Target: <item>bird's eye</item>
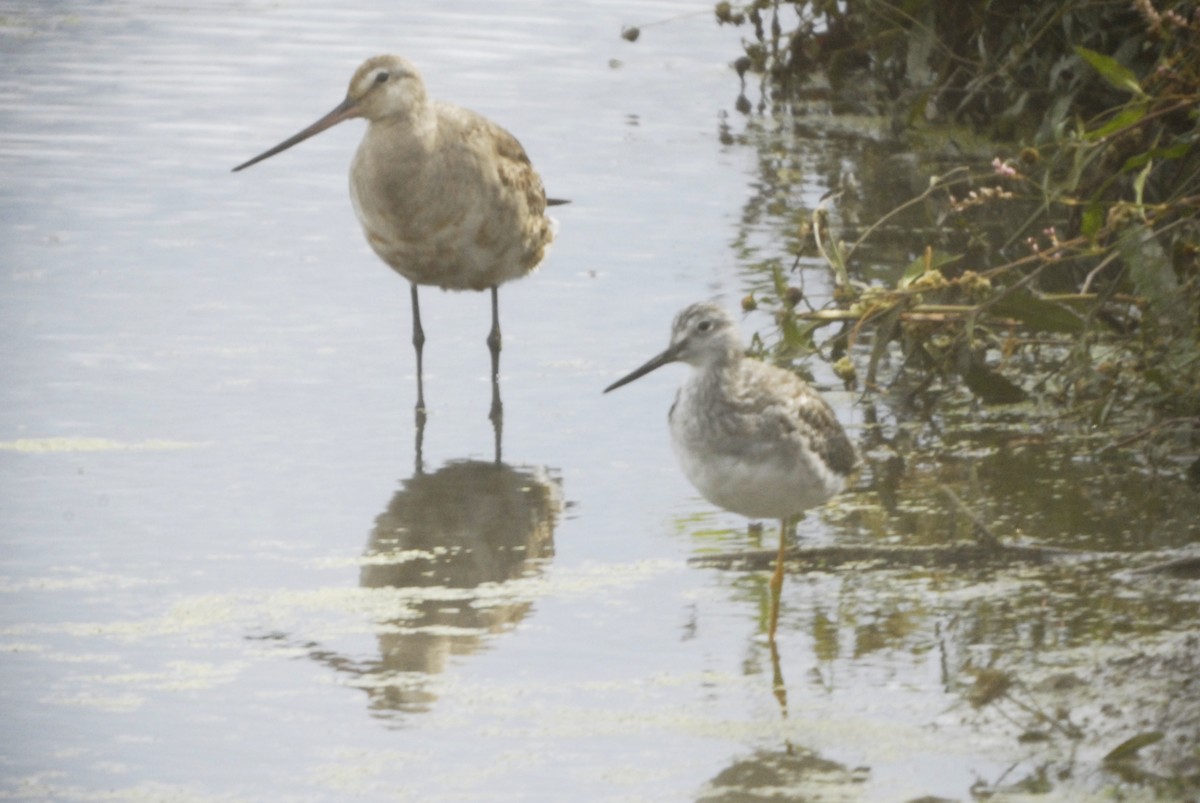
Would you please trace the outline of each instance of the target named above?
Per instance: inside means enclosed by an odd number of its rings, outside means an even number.
[[[713,325],[712,321],[708,320],[701,320],[697,326],[697,330],[701,332],[706,332],[710,330]]]
[[[380,84],[384,83],[389,80],[390,76],[389,71],[383,70],[376,74],[375,79],[375,83]]]

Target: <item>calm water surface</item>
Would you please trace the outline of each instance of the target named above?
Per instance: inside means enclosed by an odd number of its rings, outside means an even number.
[[[1045,763],[1003,719],[994,722],[962,702],[970,668],[1008,655],[1036,663],[1052,648],[1106,654],[1118,634],[1148,630],[1164,641],[1196,613],[1186,588],[1171,590],[1172,608],[1109,582],[1102,616],[1078,606],[1096,592],[1069,570],[1050,576],[821,572],[788,581],[777,662],[763,640],[765,575],[689,567],[693,555],[758,545],[740,518],[710,509],[676,470],[664,416],[682,369],[663,371],[612,397],[599,389],[661,349],[676,309],[714,295],[732,306],[763,277],[752,269],[777,243],[787,215],[758,214],[764,199],[812,207],[833,179],[839,146],[808,152],[791,183],[763,173],[768,134],[734,112],[739,31],[717,28],[705,2],[460,2],[456,4],[259,2],[189,4],[39,2],[0,4],[0,528],[0,797],[27,799],[306,800],[562,800],[742,800],[771,787],[830,800],[899,800],[1016,782]],[[353,121],[239,175],[228,169],[307,124],[338,102],[357,63],[376,52],[403,52],[423,70],[431,93],[484,112],[518,135],[560,206],[560,236],[540,273],[503,289],[503,466],[492,464],[486,295],[423,292],[428,421],[418,459],[407,286],[368,251],[349,203],[345,174],[363,125]],[[1101,532],[1106,551],[1124,548],[1123,532],[1155,532],[1165,547],[1194,541],[1195,500],[1141,477],[1175,507],[1147,504],[1156,527],[1115,520],[1104,504],[1128,477],[1087,469],[1069,481],[1076,456],[1038,447],[1006,451],[984,433],[883,483],[874,459],[856,495],[801,524],[804,539],[951,538],[965,531],[928,489],[970,475],[984,511],[1005,513],[1006,534]],[[1049,462],[1063,481],[1054,504],[1011,510],[1029,491],[1028,473]],[[863,439],[862,413],[819,361],[812,368],[856,438]],[[679,16],[628,44],[620,28]],[[828,292],[824,272],[804,276],[810,298]],[[769,315],[749,316],[746,332],[771,329]]]

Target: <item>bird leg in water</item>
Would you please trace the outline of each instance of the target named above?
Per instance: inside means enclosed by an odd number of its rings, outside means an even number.
[[[496,440],[496,458],[499,463],[503,407],[500,395],[499,384],[499,363],[501,347],[501,336],[498,312],[498,289],[495,285],[490,288],[491,294],[492,326],[487,338],[487,342],[491,356],[492,403],[489,418],[492,422],[494,427]]]
[[[426,420],[426,414],[423,408],[418,408],[415,417],[415,475],[419,475],[423,474],[423,443]]]
[[[425,414],[425,405],[423,393],[423,366],[422,359],[425,336],[420,318],[417,284],[411,283],[411,300],[413,327],[412,341],[416,355],[416,369],[418,396],[416,408],[418,421],[422,424]]]
[[[499,362],[499,354],[501,350],[501,335],[498,312],[498,287],[494,285],[490,288],[491,298],[492,325],[486,341],[492,356],[493,377],[498,376]]]
[[[780,707],[782,716],[785,720],[788,715],[788,703],[786,683],[782,673],[780,656],[776,643],[772,640],[769,644],[773,673],[773,693]]]
[[[779,614],[781,593],[784,579],[784,564],[786,551],[788,528],[788,519],[781,520],[779,545],[773,574],[769,583],[771,595],[771,603],[768,636],[769,643],[774,644]]]
[[[502,460],[503,407],[500,395],[498,379],[493,375],[492,386],[493,397],[489,418],[492,423],[494,432],[494,458],[497,465],[501,464]]]

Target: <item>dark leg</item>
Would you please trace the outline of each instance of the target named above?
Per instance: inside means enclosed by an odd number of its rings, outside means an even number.
[[[424,432],[426,421],[426,416],[425,412],[422,408],[418,407],[416,412],[415,421],[415,474],[419,475],[423,474],[423,444]]]
[[[425,403],[423,393],[423,364],[422,360],[425,337],[421,323],[419,307],[418,288],[416,284],[411,283],[411,300],[413,327],[412,341],[416,355],[416,367],[418,395],[416,408],[418,424],[423,425],[425,416]]]
[[[501,349],[501,335],[498,312],[498,289],[495,285],[490,288],[491,298],[492,325],[486,341],[492,356],[492,371],[494,379],[498,374],[499,366],[499,356]]]
[[[503,407],[501,399],[498,378],[493,373],[492,382],[492,404],[489,416],[494,430],[494,450],[495,462],[498,466],[502,460],[501,454],[502,444],[503,416]]]
[[[769,583],[771,594],[771,602],[768,637],[770,643],[774,645],[779,613],[781,592],[784,579],[784,564],[786,552],[788,529],[788,519],[781,520],[779,545],[773,574]]]
[[[500,395],[499,382],[499,363],[501,347],[501,336],[498,313],[498,289],[493,285],[490,289],[491,294],[492,324],[487,340],[491,356],[492,403],[489,418],[492,421],[495,433],[495,448],[496,462],[500,463],[503,407]]]

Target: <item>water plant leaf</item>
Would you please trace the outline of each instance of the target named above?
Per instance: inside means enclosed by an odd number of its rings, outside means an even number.
[[[1106,765],[1135,759],[1138,751],[1143,748],[1160,741],[1165,737],[1161,731],[1149,731],[1128,738],[1104,756],[1103,760]]]
[[[1128,231],[1122,239],[1119,246],[1120,253],[1130,267],[1130,272],[1137,294],[1147,298],[1162,313],[1175,306],[1178,295],[1179,286],[1169,257],[1152,231],[1140,225]],[[1182,319],[1178,322],[1184,324],[1186,320]]]
[[[1116,133],[1139,123],[1145,116],[1148,110],[1148,105],[1143,102],[1126,106],[1119,111],[1106,123],[1098,128],[1086,133],[1083,138],[1089,142],[1095,142],[1106,138]]]
[[[792,316],[785,316],[780,326],[783,337],[782,346],[784,350],[790,353],[810,353],[816,350],[814,335],[816,329],[823,325],[819,322],[807,322],[802,325]]]
[[[916,259],[907,267],[898,283],[900,289],[906,288],[926,273],[939,270],[943,266],[962,258],[942,251],[927,250],[926,253]]]
[[[1081,219],[1080,229],[1082,234],[1093,241],[1106,222],[1107,214],[1104,205],[1097,200],[1092,200],[1085,209]]]
[[[1122,171],[1129,172],[1141,168],[1148,163],[1156,159],[1165,160],[1171,160],[1185,157],[1190,153],[1193,143],[1184,141],[1167,146],[1155,148],[1133,156],[1128,159],[1123,166]]]
[[[985,404],[992,405],[1020,403],[1028,397],[1025,391],[1003,376],[990,368],[980,359],[972,359],[962,376],[969,390]]]
[[[1027,290],[1008,294],[991,306],[990,310],[993,314],[1015,319],[1036,331],[1050,333],[1077,333],[1083,331],[1085,322],[1081,317],[1063,305],[1042,299]]]
[[[1112,86],[1120,90],[1127,91],[1140,96],[1144,94],[1134,73],[1111,57],[1082,46],[1075,46],[1074,51],[1083,59]]]
[[[981,708],[1003,697],[1007,693],[1016,680],[1011,673],[992,668],[981,668],[975,672],[974,683],[967,693],[967,699],[974,708]]]
[[[907,267],[898,283],[899,288],[905,288],[922,275],[925,273],[925,261],[924,257],[920,257],[915,260]]]
[[[1147,161],[1145,165],[1136,177],[1134,182],[1135,202],[1139,216],[1145,222],[1146,216],[1144,205],[1144,190],[1146,181],[1153,167],[1153,161]]]
[[[876,326],[873,344],[869,360],[866,381],[873,386],[877,380],[877,371],[880,361],[885,355],[889,344],[894,337],[900,319],[901,309],[900,305],[896,305],[881,316]]]

